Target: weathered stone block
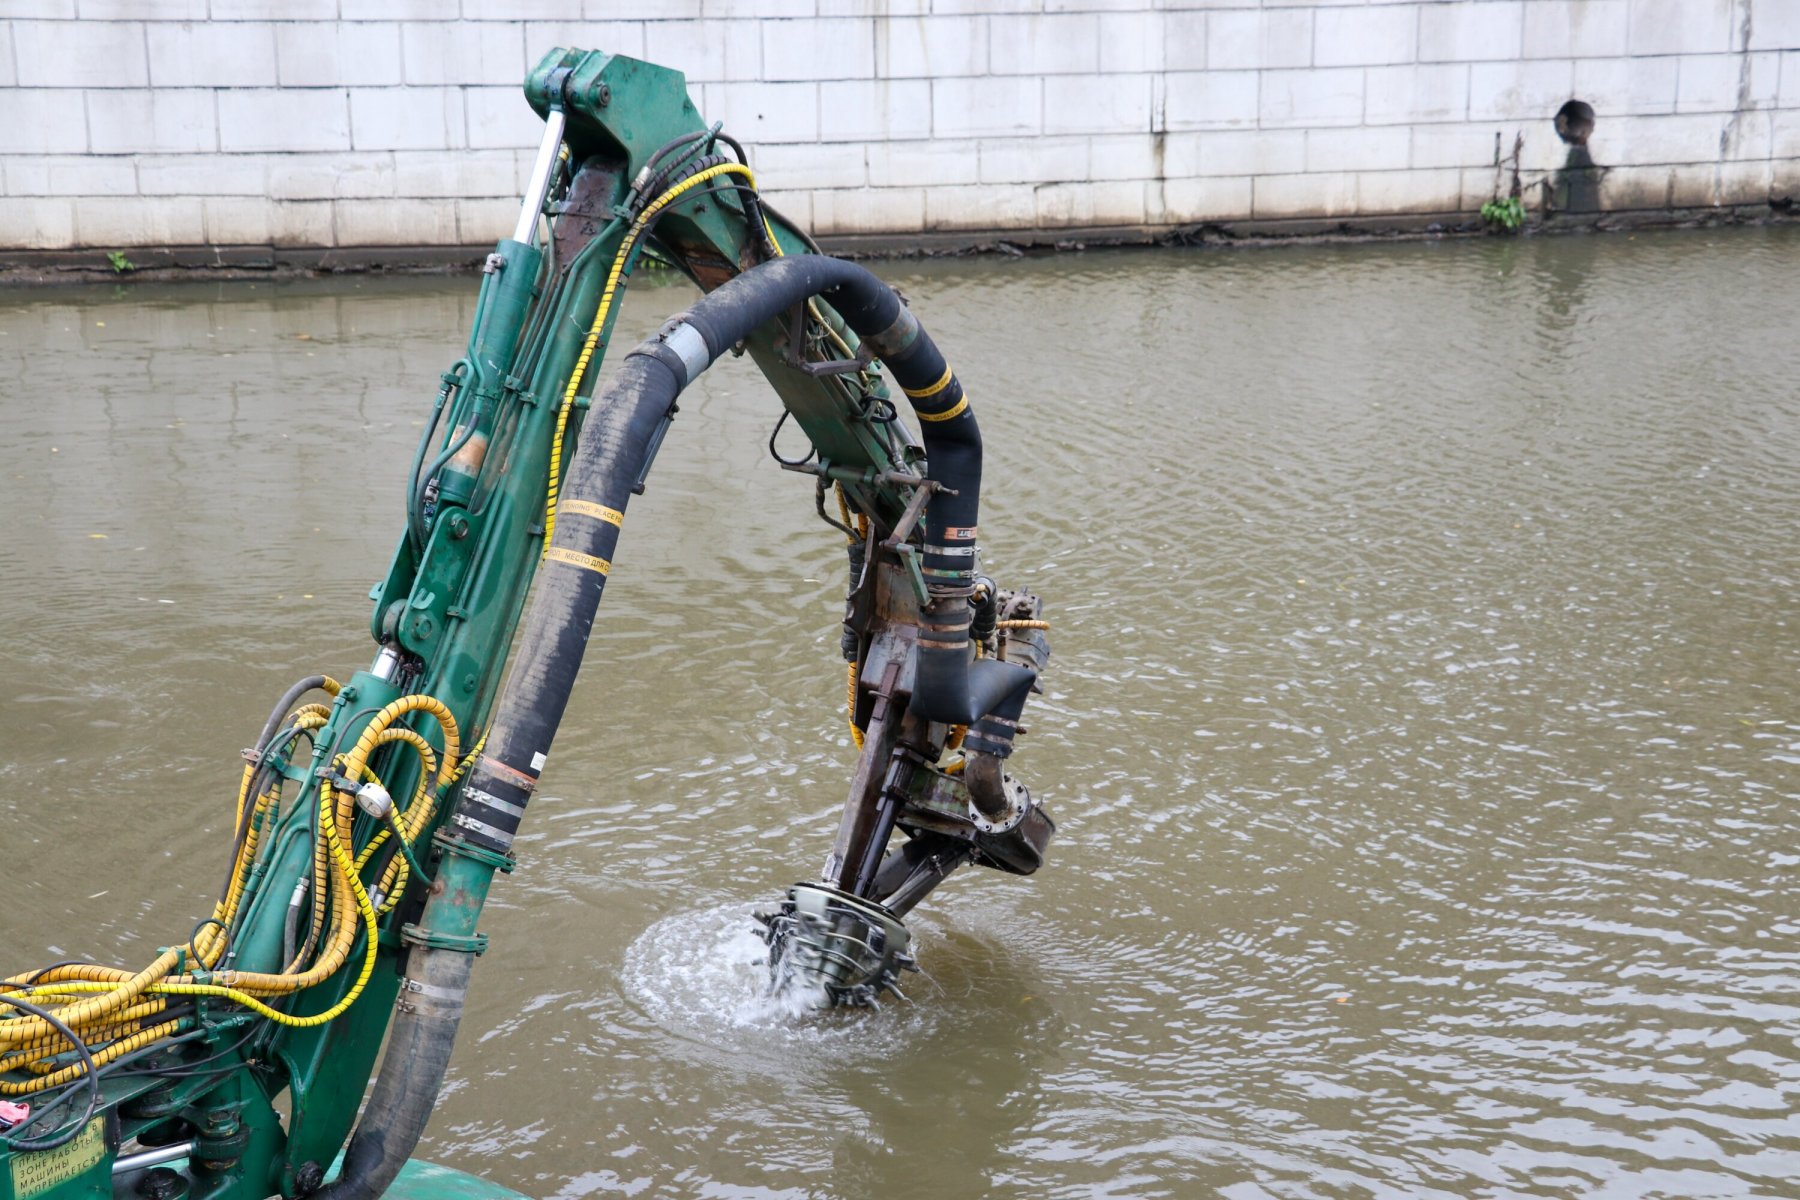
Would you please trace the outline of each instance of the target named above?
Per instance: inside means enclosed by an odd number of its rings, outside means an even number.
[[[1630,0],[1627,52],[1633,55],[1662,55],[1730,52],[1742,48],[1736,43],[1737,17],[1737,0]]]
[[[759,190],[765,205],[773,207],[799,228],[809,231],[813,229],[811,192],[802,190],[798,191],[774,189]]]
[[[702,15],[701,0],[583,0],[583,14],[587,19],[608,20],[665,20],[698,18]]]
[[[774,143],[815,141],[819,136],[819,84],[784,82],[780,83],[735,83],[705,84],[702,89],[702,110],[710,121],[724,121],[740,140],[748,142]]]
[[[1101,72],[1131,73],[1164,70],[1164,17],[1160,13],[1139,11],[1100,14],[1098,32]]]
[[[268,204],[268,239],[278,246],[333,246],[333,233],[331,229],[331,200],[295,200]]]
[[[871,141],[866,148],[868,185],[878,188],[909,186],[935,187],[974,184],[980,180],[979,142],[971,140]],[[768,182],[785,186],[805,186],[771,175]]]
[[[215,246],[268,244],[272,243],[271,214],[272,206],[265,200],[236,197],[207,197],[200,201],[204,243]]]
[[[403,88],[351,88],[349,94],[352,146],[358,150],[422,150],[460,148],[467,143],[463,88],[412,86]],[[518,103],[525,105],[521,91]]]
[[[278,156],[254,154],[156,155],[136,155],[137,192],[146,195],[191,196],[196,195],[240,195],[258,197],[267,196],[267,165]]]
[[[87,116],[82,91],[57,89],[21,89],[7,94],[5,121],[0,121],[0,153],[78,153],[88,150]],[[149,92],[109,93],[110,102],[96,102],[102,119],[125,109],[117,100],[135,97],[139,104],[148,106]],[[122,131],[115,126],[107,130],[110,145]],[[146,113],[139,125],[148,141],[148,119]]]
[[[979,141],[978,165],[980,182],[997,184],[1054,182],[1084,178],[1088,170],[1089,139],[1078,137],[1039,137],[1030,139],[998,138]]]
[[[1608,210],[1653,210],[1667,207],[1670,202],[1670,168],[1666,166],[1609,168],[1602,176],[1600,188],[1601,206]]]
[[[989,70],[995,74],[1021,74],[1044,75],[1089,74],[1099,70],[1099,18],[1093,14],[996,16],[989,18],[990,53]]]
[[[1402,127],[1386,127],[1306,132],[1306,172],[1370,171],[1401,170],[1408,166],[1410,158],[1410,130]]]
[[[212,151],[220,148],[214,91],[199,89],[158,89],[150,91],[92,91],[86,97],[90,149],[95,153],[180,152]],[[17,94],[28,103],[35,93],[24,91]],[[72,101],[78,114],[81,101],[78,95]]]
[[[1767,203],[1771,196],[1773,177],[1771,160],[1764,159],[1757,161],[1730,162],[1719,165],[1713,172],[1715,183],[1714,203],[1722,205],[1751,205]]]
[[[521,151],[505,149],[471,149],[452,154],[435,151],[397,151],[392,154],[393,173],[391,193],[400,197],[451,198],[502,198],[515,202],[522,192],[518,177],[518,161]]]
[[[762,45],[762,76],[770,81],[866,79],[874,73],[874,21],[858,18],[809,18],[801,20],[764,20],[744,30],[757,29]]]
[[[1354,125],[1362,122],[1365,72],[1358,68],[1335,68],[1331,69],[1262,71],[1259,104],[1260,122],[1265,127],[1309,127]]]
[[[1245,128],[1256,125],[1258,118],[1260,73],[1255,71],[1210,71],[1187,73],[1170,73],[1164,77],[1163,125],[1170,130]]]
[[[349,247],[362,247],[460,244],[456,220],[456,201],[408,199],[381,201],[333,201],[334,244]]]
[[[389,153],[364,151],[356,153],[286,154],[269,156],[266,169],[268,195],[277,200],[352,199],[388,198],[395,195],[395,169],[393,156]]]
[[[461,17],[467,21],[560,21],[578,13],[579,6],[569,0],[461,0]],[[455,11],[446,3],[446,17]]]
[[[932,14],[995,14],[1026,13],[1040,11],[1042,7],[1041,0],[932,0]]]
[[[209,0],[208,16],[215,21],[328,20],[343,16],[350,19],[355,0],[345,0],[341,13],[337,0]],[[388,17],[401,15],[390,11]]]
[[[314,23],[286,23],[274,26],[278,83],[291,87],[354,86],[394,86],[402,82],[402,56],[400,26],[394,22]]]
[[[1148,132],[1151,128],[1153,75],[1142,74],[1133,76],[1103,75],[1048,77],[1043,82],[1044,130],[1047,134]]]
[[[678,64],[661,60],[647,52],[646,31],[663,23],[631,21],[582,21],[528,21],[525,26],[525,51],[528,64],[533,66],[553,47],[594,50],[636,58],[681,70]],[[719,78],[760,78],[760,45],[755,37],[729,39],[732,61],[754,64],[754,68],[744,75]],[[670,25],[692,27],[695,22],[669,22]]]
[[[544,124],[527,102],[520,87],[470,87],[461,89],[464,111],[467,146],[472,149],[507,149],[534,148],[543,140]]]
[[[1599,122],[1623,116],[1672,113],[1675,108],[1680,60],[1672,57],[1661,58],[1576,60],[1573,95],[1594,107]]]
[[[47,20],[16,20],[11,23],[17,81],[21,87],[142,88],[149,80],[142,23]]]
[[[1087,179],[1110,181],[1152,180],[1172,174],[1191,174],[1198,161],[1196,153],[1191,163],[1175,164],[1170,162],[1169,145],[1171,135],[1144,133],[1095,136],[1089,140]],[[1198,134],[1180,134],[1173,137],[1191,142]]]
[[[643,58],[683,71],[691,84],[756,79],[761,73],[761,44],[758,38],[720,36],[718,30],[698,21],[658,21],[642,24]],[[565,43],[535,39],[532,45]],[[599,43],[598,48],[609,48]]]
[[[1800,111],[1786,110],[1771,113],[1771,157],[1776,160],[1792,160],[1800,163]]]
[[[1313,13],[1309,8],[1213,12],[1207,16],[1206,67],[1218,70],[1231,70],[1309,66],[1313,60]]]
[[[1418,7],[1413,5],[1384,5],[1366,8],[1321,9],[1316,13],[1312,63],[1319,67],[1413,63],[1417,56]]]
[[[1159,205],[1160,221],[1176,224],[1247,219],[1253,215],[1253,181],[1249,177],[1216,177],[1171,180],[1151,187],[1152,205]]]
[[[883,141],[895,139],[929,138],[931,134],[931,84],[923,80],[830,81],[819,85],[820,139],[828,141]]]
[[[1510,142],[1496,125],[1447,124],[1443,125],[1423,125],[1413,129],[1410,165],[1414,168],[1469,167],[1491,167],[1500,157],[1511,152]]]
[[[84,20],[204,20],[208,15],[207,0],[79,0],[76,11],[67,15],[77,15]],[[47,2],[37,15],[46,17],[60,14],[53,11],[62,6]],[[5,15],[4,7],[0,7],[0,15]]]
[[[1628,0],[1524,0],[1522,55],[1528,58],[1578,58],[1623,56],[1625,52],[1628,20]]]
[[[219,145],[226,152],[325,151],[351,149],[349,107],[344,89],[241,89],[219,99]]]
[[[962,137],[1036,133],[1042,131],[1042,81],[1034,77],[1001,77],[935,80],[932,84],[932,130],[935,137]]]
[[[813,192],[814,232],[822,234],[847,234],[915,231],[923,226],[926,189],[913,187],[849,190],[818,190]]]
[[[128,196],[124,197],[87,197],[73,199],[75,218],[75,245],[100,249],[139,246],[197,245],[204,241],[203,208],[198,198]]]
[[[1162,17],[1162,55],[1164,68],[1171,71],[1199,71],[1207,69],[1207,14],[1198,11],[1166,12]]]
[[[339,0],[341,19],[348,21],[440,21],[454,17],[456,11],[449,6],[448,0]]]
[[[1438,123],[1463,120],[1467,117],[1470,67],[1461,63],[1371,67],[1366,72],[1364,119],[1370,125]]]
[[[1773,51],[1747,54],[1687,55],[1678,58],[1677,112],[1729,112],[1743,108],[1774,105],[1779,92],[1781,56]]]
[[[0,198],[0,229],[7,230],[7,244],[24,249],[64,249],[78,244],[75,231],[74,201],[65,198],[19,197]]]
[[[1323,175],[1297,175],[1260,177],[1253,180],[1252,211],[1257,219],[1352,216],[1358,212],[1358,200],[1355,174],[1335,173]]]
[[[1728,115],[1724,121],[1719,143],[1719,159],[1728,165],[1755,160],[1765,160],[1770,157],[1773,144],[1773,113],[1753,110]]]
[[[129,195],[138,191],[133,161],[126,157],[97,157],[80,154],[42,156],[9,156],[4,162],[6,194],[29,196]]]
[[[875,74],[882,77],[939,79],[983,75],[988,70],[988,25],[985,19],[974,17],[947,17],[935,14],[928,20],[878,22],[875,27]]]
[[[1141,182],[1106,182],[1076,181],[1038,185],[1035,193],[1037,224],[1044,228],[1072,226],[1118,226],[1141,225],[1146,221],[1145,185]]]
[[[1476,121],[1552,121],[1559,110],[1573,95],[1574,63],[1569,60],[1532,60],[1501,63],[1475,63],[1470,66],[1469,120]]]
[[[478,84],[520,86],[528,69],[540,55],[534,54],[527,60],[523,24],[516,22],[408,21],[402,29],[402,54],[404,77],[408,85],[447,86]]]
[[[226,22],[211,23],[173,22],[150,22],[145,28],[151,84],[157,87],[267,87],[277,82],[274,26],[262,23]]]
[[[1453,168],[1431,170],[1366,171],[1357,173],[1356,184],[1359,208],[1366,214],[1399,213],[1449,213],[1467,211],[1462,196],[1461,171]]]
[[[754,149],[752,159],[759,180],[778,180],[783,186],[793,189],[860,189],[870,185],[864,147],[814,143],[798,145],[773,145]],[[928,181],[916,178],[894,182],[918,186]]]
[[[794,17],[810,17],[815,15],[815,0],[701,0],[700,16],[708,18],[734,17],[749,18]]]
[[[518,203],[500,198],[463,198],[455,200],[455,218],[458,244],[467,245],[489,245],[510,236],[520,213]]]
[[[1275,174],[1296,174],[1304,172],[1307,134],[1300,130],[1245,130],[1202,133],[1198,135],[1199,173],[1209,176],[1253,176]]]
[[[1779,2],[1772,5],[1766,4],[1755,5],[1748,48],[1753,51],[1770,50],[1800,50],[1800,5]]]
[[[1588,145],[1595,161],[1603,165],[1660,165],[1712,163],[1720,157],[1722,137],[1725,131],[1726,118],[1718,114],[1623,118],[1598,125]]]
[[[1523,8],[1516,3],[1494,0],[1490,2],[1440,3],[1426,5],[1420,12],[1419,34],[1419,60],[1423,62],[1467,61],[1508,61],[1520,57],[1523,37]]]
[[[818,16],[853,16],[882,18],[900,16],[924,16],[931,12],[931,0],[818,0]]]
[[[938,231],[962,229],[1029,229],[1036,223],[1035,187],[1028,185],[1014,184],[995,186],[949,186],[928,189],[926,193],[926,229]]]

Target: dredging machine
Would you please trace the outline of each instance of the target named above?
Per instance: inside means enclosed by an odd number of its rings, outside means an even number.
[[[760,197],[744,147],[694,109],[680,73],[618,55],[557,48],[530,73],[524,93],[546,125],[515,228],[485,259],[467,350],[444,373],[406,476],[404,526],[387,572],[371,591],[373,662],[342,680],[311,673],[287,689],[242,757],[224,879],[215,909],[143,967],[63,960],[0,982],[0,1200],[257,1200],[264,1197],[488,1197],[504,1190],[410,1158],[440,1092],[474,962],[487,945],[477,923],[494,874],[514,869],[513,841],[548,763],[634,498],[678,415],[681,391],[723,354],[749,355],[811,448],[780,467],[810,478],[813,508],[846,548],[847,582],[842,636],[849,729],[860,752],[819,878],[796,884],[761,918],[771,982],[827,1005],[874,1003],[913,965],[906,914],[963,865],[1030,875],[1042,862],[1054,825],[1008,768],[1023,708],[1050,656],[1040,599],[982,575],[977,536],[983,446],[968,392],[900,295],[861,266],[830,257]],[[685,274],[703,295],[628,352],[605,389],[594,387],[630,277],[651,254]]]

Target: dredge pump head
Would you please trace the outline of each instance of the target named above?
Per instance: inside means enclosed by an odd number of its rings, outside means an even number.
[[[908,952],[911,937],[905,926],[881,905],[822,884],[800,883],[790,888],[778,912],[757,915],[768,950],[772,991],[815,995],[821,1007],[873,1005],[885,991],[901,995],[895,981],[902,970],[918,970]]]

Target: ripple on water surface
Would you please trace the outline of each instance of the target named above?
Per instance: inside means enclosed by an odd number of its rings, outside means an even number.
[[[746,363],[722,362],[692,393],[626,526],[578,690],[518,846],[521,871],[496,883],[482,924],[491,937],[427,1153],[540,1196],[899,1197],[1787,1197],[1800,1173],[1800,927],[1792,912],[1800,826],[1796,510],[1800,505],[1798,230],[1232,254],[1171,252],[887,266],[977,397],[986,443],[984,566],[1044,594],[1056,653],[1013,765],[1059,822],[1047,867],[1034,879],[958,875],[911,921],[924,973],[878,1010],[798,1014],[767,995],[752,916],[823,862],[852,762],[836,651],[843,550],[812,518],[810,487],[765,461],[776,404]],[[0,846],[28,847],[38,875],[9,878],[1,971],[83,953],[139,962],[206,911],[214,876],[185,869],[196,850],[135,841],[148,825],[226,838],[235,751],[292,677],[366,664],[367,588],[392,551],[407,444],[467,321],[473,289],[457,282],[319,288],[50,294],[0,306],[0,367],[83,405],[11,404],[0,427],[0,616]],[[633,286],[622,321],[647,332],[688,294]],[[326,478],[369,480],[350,511]]]

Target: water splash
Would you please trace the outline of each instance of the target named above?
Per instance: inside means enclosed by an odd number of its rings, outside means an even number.
[[[707,1053],[760,1060],[781,1075],[819,1059],[841,1062],[851,1059],[888,1059],[902,1054],[938,1022],[932,1007],[892,999],[865,1009],[823,1008],[821,995],[795,985],[771,988],[766,947],[758,933],[754,915],[759,905],[734,902],[673,914],[647,928],[626,951],[620,980],[629,1000],[664,1031],[705,1047]]]

